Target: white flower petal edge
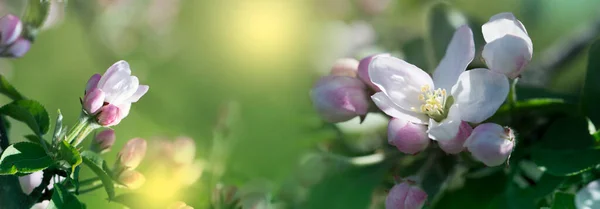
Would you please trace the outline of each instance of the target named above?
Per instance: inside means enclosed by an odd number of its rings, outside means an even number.
[[[439,123],[432,119],[430,119],[428,129],[428,134],[431,139],[443,141],[444,140],[450,140],[454,138],[458,133],[461,122],[461,113],[459,108],[457,104],[453,104],[450,109],[447,118],[439,122]]]
[[[495,73],[487,69],[481,68],[470,70],[460,75],[458,82],[452,88],[452,95],[454,98],[455,104],[457,104],[462,120],[473,123],[480,123],[493,115],[506,99],[509,91],[509,83],[507,77],[502,74]]]
[[[407,111],[401,108],[392,102],[386,94],[382,92],[378,92],[371,97],[374,102],[378,108],[388,115],[394,118],[398,118],[407,120],[414,123],[421,124],[427,124],[428,118],[425,114],[420,113],[412,111]]]
[[[434,85],[430,76],[425,72],[419,68],[400,59],[389,56],[376,56],[369,65],[369,76],[374,84],[385,93],[393,103],[407,111],[414,111],[410,108],[417,108],[422,104],[418,99],[421,92],[421,87],[427,85],[432,89],[434,89]]]
[[[437,67],[433,74],[433,78],[436,88],[449,89],[456,83],[461,73],[463,73],[474,58],[475,54],[475,47],[472,30],[467,25],[463,25],[457,29],[453,36],[451,41],[447,47],[445,55]]]

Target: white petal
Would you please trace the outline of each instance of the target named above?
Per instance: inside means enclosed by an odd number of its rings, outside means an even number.
[[[117,106],[119,109],[119,113],[120,119],[118,120],[122,120],[123,119],[129,114],[131,106],[131,103],[124,103]]]
[[[454,98],[454,104],[458,104],[458,106],[462,120],[465,121],[475,123],[479,123],[487,119],[493,115],[506,99],[509,91],[509,85],[507,77],[502,74],[496,73],[484,68],[479,68],[477,69],[470,70],[461,74],[457,83],[452,89],[452,95]]]
[[[532,58],[532,52],[529,43],[525,40],[516,36],[510,35],[505,36],[495,40],[485,45],[482,54],[482,56],[490,70],[507,75],[510,78],[517,78],[526,65]]]
[[[385,113],[391,117],[404,119],[414,123],[423,124],[427,124],[428,118],[426,115],[421,113],[410,111],[405,110],[395,104],[390,99],[386,94],[382,92],[378,92],[371,97],[376,105]]]
[[[464,72],[469,64],[473,59],[475,55],[475,47],[472,30],[467,25],[463,25],[457,29],[453,36],[451,41],[446,50],[445,55],[434,72],[433,78],[436,88],[449,89],[456,83],[461,73]]]
[[[428,130],[429,137],[434,140],[444,141],[445,140],[451,140],[456,136],[459,131],[460,124],[462,123],[461,118],[461,114],[460,109],[457,104],[453,104],[449,110],[448,116],[443,121],[438,122],[432,119],[430,119]]]
[[[400,59],[389,56],[376,56],[371,62],[369,66],[369,76],[372,82],[387,95],[395,104],[400,105],[406,110],[410,110],[412,107],[419,108],[422,103],[418,98],[421,93],[421,86],[428,85],[432,90],[434,87],[433,82],[430,76],[425,72],[419,68]]]
[[[139,81],[137,77],[127,75],[123,72],[117,72],[117,74],[113,75],[111,79],[107,80],[105,84],[102,89],[106,94],[105,100],[109,103],[116,105],[120,104],[127,101],[131,97],[135,94],[138,89],[139,85]]]
[[[127,100],[128,103],[133,103],[138,101],[142,96],[146,94],[149,89],[149,86],[147,85],[139,85],[137,91],[129,98]]]
[[[532,42],[529,36],[522,23],[511,13],[501,13],[491,17],[489,21],[482,26],[482,33],[487,44],[493,41],[503,37],[509,35],[515,36],[524,40],[527,44],[529,51],[532,52]]]
[[[110,67],[107,70],[101,78],[99,82],[98,83],[98,87],[101,88],[102,88],[108,79],[109,79],[115,74],[118,72],[123,72],[127,74],[127,75],[131,75],[131,71],[129,65],[126,61],[125,61],[122,60],[115,63]]]

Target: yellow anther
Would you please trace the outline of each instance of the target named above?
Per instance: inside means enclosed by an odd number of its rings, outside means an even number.
[[[426,93],[424,92],[428,92],[430,88],[429,85],[425,84],[427,85],[423,85],[421,88],[421,92]]]

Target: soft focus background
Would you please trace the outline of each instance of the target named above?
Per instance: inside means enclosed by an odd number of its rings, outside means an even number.
[[[298,174],[298,165],[319,144],[336,139],[336,133],[318,118],[308,97],[311,86],[319,76],[326,74],[335,59],[343,57],[359,57],[378,52],[389,52],[404,57],[423,68],[432,70],[431,61],[424,58],[425,46],[447,38],[444,34],[431,34],[429,6],[438,1],[426,0],[191,0],[74,0],[67,1],[52,0],[56,4],[49,20],[25,58],[16,60],[0,59],[0,70],[23,94],[40,101],[55,119],[57,108],[62,111],[67,125],[72,125],[78,116],[85,83],[93,73],[102,73],[113,63],[121,59],[129,62],[140,83],[150,85],[150,92],[133,106],[129,117],[116,127],[117,141],[113,151],[105,155],[109,163],[113,164],[117,152],[128,139],[138,137],[153,140],[187,136],[196,140],[196,157],[206,165],[201,178],[189,187],[168,190],[168,183],[150,184],[140,189],[147,193],[169,194],[168,200],[182,200],[196,208],[207,208],[216,182],[240,187],[256,181],[263,190],[284,194],[287,181]],[[566,62],[552,63],[560,53],[577,44],[576,40],[592,40],[600,29],[600,0],[511,0],[501,1],[455,0],[449,2],[451,10],[448,21],[457,24],[467,22],[473,25],[478,49],[484,47],[479,28],[492,15],[502,12],[512,12],[524,23],[534,43],[533,61],[520,84],[546,88],[561,93],[577,92],[584,77],[585,67],[585,44],[575,50]],[[223,114],[222,108],[236,106],[239,114],[231,130],[234,134],[226,140],[215,139],[213,131]],[[91,208],[122,208],[119,204],[108,203],[103,189],[81,198]],[[25,0],[0,0],[0,14],[12,13],[21,14]],[[15,138],[29,133],[25,127],[14,123],[16,127],[11,134]],[[147,198],[143,201],[167,201],[160,198]],[[369,146],[369,139],[363,139],[360,146]],[[342,185],[352,185],[358,182],[342,181]],[[150,167],[153,162],[146,161],[143,166]],[[326,196],[319,201],[329,201]]]

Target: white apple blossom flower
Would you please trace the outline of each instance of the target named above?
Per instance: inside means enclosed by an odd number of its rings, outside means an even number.
[[[481,68],[465,71],[469,63],[473,60],[475,51],[472,30],[466,25],[458,28],[454,34],[443,58],[431,77],[424,71],[415,66],[395,57],[387,56],[375,56],[369,66],[369,76],[371,80],[381,91],[371,96],[374,102],[385,113],[395,118],[400,118],[416,124],[428,124],[428,136],[435,140],[449,140],[454,138],[458,132],[460,124],[464,121],[474,123],[480,123],[493,115],[505,100],[509,91],[509,85],[507,77],[502,74],[495,73],[487,69]]]
[[[595,180],[579,190],[576,195],[575,198],[575,204],[577,208],[578,209],[594,209],[600,207],[600,180]]]
[[[532,59],[533,47],[532,41],[522,23],[511,13],[501,13],[491,17],[489,21],[482,26],[482,30],[483,36],[487,44],[483,48],[482,56],[490,70],[504,74],[510,78],[514,78],[518,77],[524,68],[529,62]]]

